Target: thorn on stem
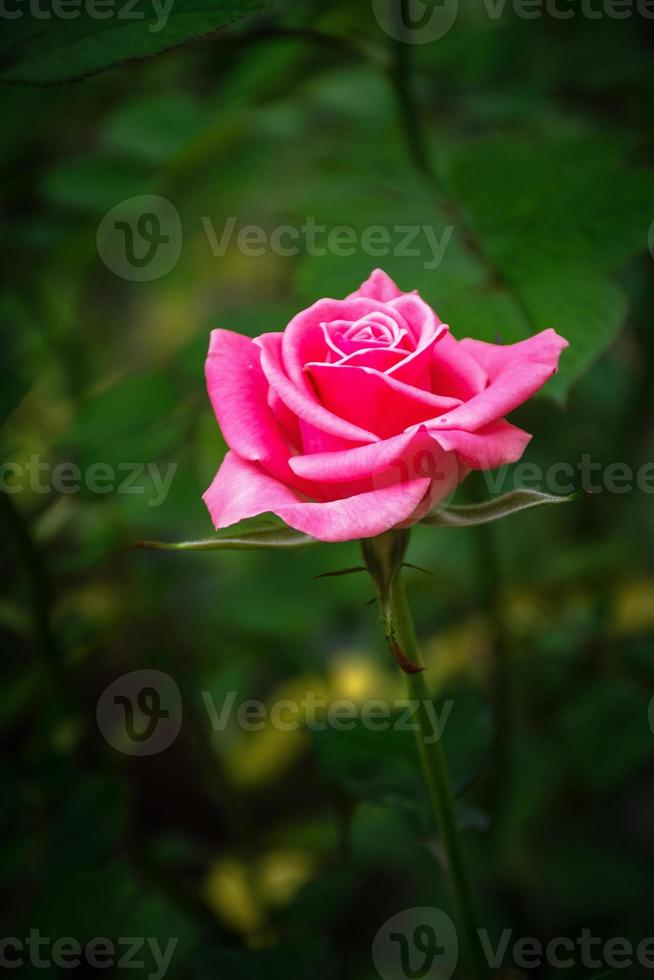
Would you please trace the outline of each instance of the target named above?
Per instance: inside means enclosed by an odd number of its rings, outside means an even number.
[[[424,671],[425,667],[416,665],[407,658],[394,635],[390,634],[387,638],[390,650],[398,666],[407,674],[415,674]]]
[[[409,568],[426,574],[433,577],[434,573],[431,571],[420,566],[410,563],[405,562],[402,567]]]
[[[342,576],[364,571],[368,570],[363,566],[356,566],[337,570],[320,573],[313,577],[317,579],[328,577]]]

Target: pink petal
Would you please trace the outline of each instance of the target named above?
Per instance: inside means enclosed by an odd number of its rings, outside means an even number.
[[[424,318],[423,323],[418,326],[420,332],[416,345],[416,350],[386,373],[399,381],[422,388],[431,392],[435,391],[442,394],[438,389],[432,387],[432,370],[434,351],[447,334],[448,329],[447,325],[441,323],[431,309],[417,297],[406,296],[397,301],[406,307],[408,301],[413,301],[416,306],[423,308]]]
[[[243,460],[232,452],[228,452],[204,499],[217,530],[242,520],[268,512],[274,513],[292,527],[323,541],[343,541],[375,536],[408,519],[415,511],[429,487],[429,479],[418,479],[326,503],[304,502],[297,493],[270,475],[257,463]]]
[[[454,451],[467,466],[479,470],[492,469],[506,464],[515,462],[520,459],[527,445],[532,438],[530,434],[504,420],[500,420],[473,432],[457,430],[432,431],[432,435],[445,450]],[[295,466],[295,457],[288,462],[294,472],[298,472]]]
[[[326,432],[317,428],[301,418],[299,422],[300,436],[300,452],[305,453],[311,453],[341,451],[362,445],[362,442],[354,442]]]
[[[365,478],[389,468],[397,461],[417,452],[428,444],[434,445],[423,426],[419,428],[373,444],[368,444],[360,447],[328,452],[315,452],[293,457],[288,463],[295,474],[309,480],[324,482],[345,482]],[[412,476],[424,476],[429,474],[413,472]]]
[[[285,371],[281,359],[282,333],[269,333],[256,338],[255,343],[261,350],[261,366],[268,381],[279,397],[292,412],[316,428],[343,439],[358,443],[379,441],[375,434],[345,420],[319,404],[306,381],[302,388],[292,383]]]
[[[389,375],[399,381],[431,391],[432,351],[435,345],[447,332],[447,326],[442,324],[432,309],[415,294],[403,294],[388,304],[387,308],[395,310],[407,324],[411,337],[405,341],[416,349],[398,350],[394,347],[381,348],[376,354],[368,350],[355,353],[336,363],[368,367]]]
[[[360,366],[374,369],[382,373],[389,372],[404,361],[410,356],[407,351],[386,347],[359,349],[334,363],[341,365]]]
[[[356,298],[344,300],[321,299],[307,309],[300,312],[291,320],[283,333],[281,360],[290,380],[298,387],[306,389],[307,380],[303,372],[303,365],[311,361],[326,361],[330,359],[329,351],[321,324],[337,320],[356,321],[368,313],[375,311],[384,312],[385,308],[384,304],[371,299]]]
[[[437,332],[441,322],[439,318],[429,305],[416,293],[406,293],[389,302],[388,306],[400,313],[411,329],[417,346],[422,341],[427,341]]]
[[[295,457],[289,463],[297,474],[315,481],[324,489],[338,486],[341,497],[349,482],[368,480],[377,491],[398,483],[406,483],[419,478],[428,478],[430,487],[416,509],[406,520],[406,524],[413,523],[455,490],[470,469],[455,453],[447,450],[433,440],[424,426],[381,443],[340,452],[315,454]]]
[[[423,455],[419,452],[415,457],[414,468],[420,470],[426,469],[431,470],[433,474],[428,491],[403,526],[409,526],[418,521],[450,495],[463,480],[469,471],[459,458],[455,452],[444,453],[439,455],[434,452],[434,442],[431,451]]]
[[[355,367],[344,365],[308,364],[306,368],[311,377],[322,405],[337,417],[370,432],[375,432],[380,438],[388,438],[402,432],[408,427],[456,408],[460,404],[458,400],[439,396],[396,380],[391,376],[363,367]]]
[[[274,390],[269,385],[268,389],[267,402],[272,412],[289,444],[291,451],[297,451],[301,449],[303,445],[301,435],[300,423],[298,418],[281,400]]]
[[[260,350],[249,338],[227,330],[212,330],[208,356],[205,367],[208,394],[225,440],[243,458],[263,463],[270,471],[285,479],[292,478],[288,467],[289,449],[283,432],[268,403],[269,387],[260,365]]]
[[[488,387],[446,415],[433,421],[433,428],[476,430],[501,418],[531,397],[556,371],[560,354],[569,343],[550,329],[519,343],[503,346],[467,339],[460,342],[461,347],[478,361],[487,373],[490,380]]]
[[[485,388],[489,379],[486,372],[476,359],[449,332],[441,338],[433,353],[431,388],[434,392],[459,398],[464,401],[468,400]]]
[[[550,328],[512,345],[493,344],[469,338],[463,339],[460,343],[463,348],[474,357],[487,373],[491,382],[507,367],[513,367],[516,363],[526,362],[541,363],[555,370],[561,351],[570,345],[567,341]]]
[[[361,297],[367,297],[386,302],[404,294],[382,269],[375,269],[364,283],[355,291],[347,297],[349,299]]]

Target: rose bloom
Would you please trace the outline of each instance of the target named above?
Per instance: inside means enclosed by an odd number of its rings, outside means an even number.
[[[361,287],[344,300],[322,299],[295,316],[283,332],[265,333],[253,340],[228,330],[213,330],[205,370],[210,399],[229,449],[204,499],[217,530],[262,513],[273,512],[289,525],[322,541],[341,541],[375,536],[394,527],[412,525],[455,489],[470,471],[493,468],[519,460],[531,436],[503,417],[534,394],[556,370],[559,356],[568,343],[551,328],[519,343],[503,346],[470,339],[457,340],[416,292],[403,293],[383,271],[376,269]]]

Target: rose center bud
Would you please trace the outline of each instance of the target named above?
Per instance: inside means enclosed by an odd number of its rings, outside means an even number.
[[[335,320],[321,324],[325,339],[334,360],[344,358],[358,351],[379,348],[387,348],[410,353],[413,347],[407,326],[399,314],[395,317],[383,311],[372,311],[355,321]]]

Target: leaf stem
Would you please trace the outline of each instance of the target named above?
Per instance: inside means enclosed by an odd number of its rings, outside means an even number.
[[[459,925],[463,931],[475,980],[485,980],[488,976],[488,967],[480,941],[473,898],[466,867],[461,837],[456,818],[454,797],[443,749],[440,741],[433,741],[432,729],[425,705],[431,701],[431,695],[423,672],[406,674],[410,698],[418,704],[417,714],[419,727],[416,732],[417,746],[432,817],[437,827],[445,855],[451,889]],[[394,578],[391,590],[393,617],[398,639],[407,656],[416,664],[424,666],[400,570]]]

